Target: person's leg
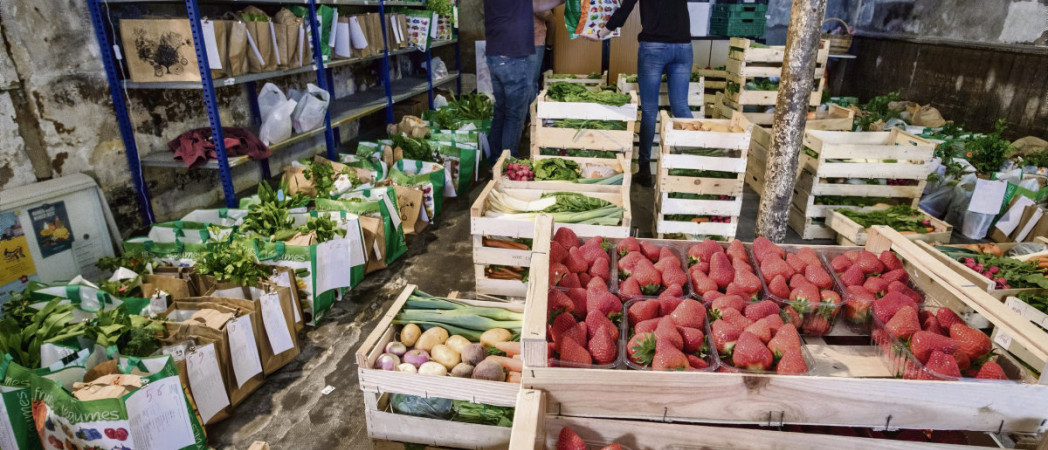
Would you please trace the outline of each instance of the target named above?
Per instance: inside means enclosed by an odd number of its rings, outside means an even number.
[[[529,57],[529,61],[532,79],[532,82],[534,86],[535,96],[541,91],[540,85],[540,81],[544,59],[545,45],[539,45],[535,47],[535,54]]]
[[[503,71],[502,82],[506,100],[505,113],[505,121],[502,133],[502,145],[504,149],[509,149],[514,157],[520,157],[518,150],[528,109],[534,94],[534,86],[531,82],[528,57],[520,57],[518,58],[507,58],[507,62],[502,67]]]
[[[672,54],[673,58],[667,66],[668,94],[672,113],[675,118],[693,118],[688,102],[688,91],[692,67],[693,55],[690,42],[682,44],[673,44]]]
[[[638,155],[639,170],[633,182],[647,187],[651,186],[650,161],[651,150],[654,137],[659,104],[659,92],[663,70],[665,66],[666,43],[640,42],[638,46],[638,87],[640,98],[642,115],[640,130],[640,139]]]
[[[505,121],[506,117],[504,112],[506,103],[506,99],[504,87],[500,76],[502,71],[496,69],[504,58],[496,56],[487,56],[487,60],[492,86],[492,91],[494,99],[494,109],[491,127],[488,136],[490,152],[488,164],[491,165],[498,159],[504,149],[502,145]]]

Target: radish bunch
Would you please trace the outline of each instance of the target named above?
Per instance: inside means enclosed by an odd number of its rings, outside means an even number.
[[[1005,277],[999,276],[1000,268],[996,266],[992,266],[988,267],[981,263],[977,263],[974,258],[968,257],[963,260],[965,266],[979,273],[988,279],[994,281],[996,289],[1011,289]]]
[[[523,163],[507,163],[505,170],[505,174],[510,180],[519,181],[532,181],[535,179],[535,175],[530,165]]]

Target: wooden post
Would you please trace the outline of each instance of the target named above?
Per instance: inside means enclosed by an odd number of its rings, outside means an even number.
[[[772,141],[769,149],[765,177],[765,187],[759,207],[756,234],[781,243],[785,238],[799,155],[801,150],[810,97],[813,89],[816,59],[827,0],[794,0],[791,13],[782,72],[774,116]]]

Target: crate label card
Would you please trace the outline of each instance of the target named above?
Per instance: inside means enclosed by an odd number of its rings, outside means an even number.
[[[148,384],[134,392],[126,401],[126,407],[130,432],[136,447],[143,448],[183,448],[194,444],[194,435],[186,401],[178,377],[171,376]]]
[[[284,287],[291,289],[297,289],[297,286],[293,287],[290,280],[290,272],[284,271],[270,277],[270,281],[275,283],[279,286]],[[301,321],[301,317],[300,315],[299,308],[293,307],[294,320],[296,323]]]
[[[222,375],[220,371],[214,343],[196,348],[195,352],[189,354],[186,359],[188,375],[191,391],[196,402],[198,411],[205,423],[230,404],[229,399],[224,387]]]
[[[260,300],[262,313],[263,322],[268,339],[274,355],[278,355],[293,348],[293,344],[292,337],[285,321],[280,303],[279,298],[276,294],[267,294],[262,296]]]
[[[1011,346],[1012,338],[1008,334],[1002,331],[998,330],[996,335],[994,338],[994,342],[1003,348],[1007,349]]]
[[[973,194],[968,210],[975,213],[996,215],[1000,212],[1006,191],[1007,186],[1007,182],[978,179]]]
[[[250,315],[245,315],[229,322],[226,327],[229,338],[230,354],[238,388],[242,386],[254,376],[262,372],[260,358],[254,336],[254,332]]]
[[[349,241],[345,239],[336,239],[316,245],[316,262],[315,267],[316,295],[338,288],[350,286],[351,274],[349,270],[350,264],[350,250]],[[393,215],[397,214],[394,209]]]

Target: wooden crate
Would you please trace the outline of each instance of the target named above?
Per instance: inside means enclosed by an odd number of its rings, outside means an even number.
[[[690,107],[697,107],[701,109],[692,111],[701,115],[705,104],[704,80],[700,78],[698,82],[689,82],[687,102]],[[639,98],[639,85],[635,82],[631,83],[626,81],[628,74],[619,74],[616,86],[619,92],[626,93],[636,92]],[[659,100],[660,107],[667,107],[670,105],[668,95],[668,88],[666,80],[660,83]]]
[[[526,306],[522,338],[524,361],[523,388],[545,390],[551,409],[564,416],[654,420],[658,421],[735,423],[761,425],[784,424],[1012,432],[1041,432],[1048,417],[1048,386],[1040,384],[974,382],[969,380],[950,382],[896,379],[880,358],[880,349],[872,345],[835,345],[824,339],[805,338],[816,362],[812,376],[784,376],[743,373],[695,372],[669,372],[581,369],[547,367],[546,319],[548,254],[536,253]],[[990,297],[996,310],[989,311],[984,300],[974,301],[941,277],[947,270],[908,239],[887,227],[874,227],[865,248],[878,253],[889,249],[898,252],[914,283],[926,293],[927,302],[955,308],[967,306],[1007,332],[1015,333],[1014,342],[1040,355],[1048,355],[1048,340],[1036,341],[1030,338],[1033,325]],[[1016,322],[1002,319],[1004,311],[1014,316]],[[842,248],[811,246],[817,251]],[[1041,383],[1048,384],[1048,373]]]
[[[504,150],[494,166],[492,177],[498,186],[505,188],[528,189],[542,189],[552,191],[583,192],[618,192],[629,188],[632,175],[630,170],[630,164],[625,158],[623,154],[616,154],[615,160],[592,158],[578,158],[540,155],[531,157],[536,160],[555,158],[574,161],[581,166],[585,164],[597,164],[607,166],[623,174],[623,181],[621,185],[600,185],[559,181],[514,181],[504,176],[504,169],[505,163],[510,157],[509,150]]]
[[[527,292],[527,285],[519,280],[508,280],[489,278],[485,272],[485,266],[492,265],[522,267],[531,267],[533,252],[546,252],[549,246],[549,236],[542,238],[541,234],[549,227],[536,226],[537,221],[525,221],[485,217],[484,212],[493,189],[532,193],[536,195],[560,190],[500,188],[496,181],[490,181],[471,207],[471,232],[473,243],[474,268],[476,279],[476,292],[484,294],[514,297],[524,297]],[[569,228],[581,237],[603,236],[608,237],[626,237],[630,235],[631,223],[630,194],[627,186],[618,186],[619,190],[615,192],[584,192],[585,195],[606,200],[624,208],[623,220],[621,226],[605,226],[578,224],[556,224],[556,228]],[[532,251],[516,250],[488,247],[483,245],[483,237],[525,238],[532,239]]]
[[[933,258],[939,261],[954,272],[960,275],[963,279],[967,280],[966,286],[972,286],[983,290],[992,296],[1003,301],[1006,297],[1016,295],[1023,292],[1032,292],[1040,290],[1035,288],[1010,289],[1004,290],[995,288],[995,283],[974,270],[969,268],[959,261],[953,259],[941,252],[935,249],[933,244],[923,243],[917,243],[923,249]],[[998,246],[1006,253],[1018,244],[1014,242],[1007,243],[998,243]],[[1040,236],[1035,238],[1035,242],[1043,244],[1048,244],[1048,238]],[[958,245],[952,245],[951,247],[961,247]]]
[[[633,147],[636,122],[638,111],[638,96],[631,92],[632,102],[619,107],[590,103],[546,101],[546,91],[542,91],[536,99],[532,113],[531,139],[532,143],[532,155],[539,155],[541,148],[595,150],[612,151],[622,153],[632,152]],[[558,128],[546,122],[564,119],[615,121],[626,122],[626,130],[606,130]]]
[[[567,74],[554,74],[552,70],[548,70],[543,73],[543,90],[548,89],[551,84],[555,82],[565,82],[581,84],[590,90],[599,90],[600,87],[609,85],[609,77],[607,71],[602,72],[601,77],[596,79],[590,78],[588,74],[573,74],[573,78],[552,78],[555,76],[563,76]]]
[[[426,397],[434,397],[500,406],[514,406],[520,386],[515,383],[489,381],[450,377],[430,377],[422,375],[389,371],[372,368],[387,344],[395,338],[395,327],[392,322],[416,288],[414,284],[408,284],[355,353],[360,387],[364,395],[368,434],[370,438],[448,447],[473,448],[507,448],[510,432],[508,428],[422,418],[393,413],[389,405],[389,394],[405,394]],[[458,301],[477,306],[496,307],[521,312],[524,307],[518,303],[482,301],[462,299]]]
[[[867,229],[861,226],[853,220],[837,211],[833,211],[826,217],[826,225],[836,233],[839,245],[854,246],[860,246],[865,244],[868,236]],[[909,240],[939,243],[949,243],[954,226],[932,216],[923,210],[918,209],[925,219],[930,221],[934,231],[922,234],[904,234]]]
[[[785,46],[755,48],[751,40],[743,38],[731,38],[729,44],[729,53],[726,65],[727,73],[727,84],[723,99],[723,104],[738,111],[750,113],[744,109],[749,106],[772,106],[776,103],[778,91],[768,91],[750,90],[745,87],[746,82],[755,78],[781,77],[785,54]],[[821,102],[826,83],[825,73],[829,52],[828,41],[821,41],[816,57],[816,66],[813,74],[814,86],[808,103],[812,106],[818,106]],[[762,125],[771,125],[771,118],[765,113],[755,113],[764,115],[753,117],[753,122]]]
[[[809,130],[805,132],[804,150],[799,157],[799,170],[792,201],[790,225],[803,239],[834,238],[836,234],[823,223],[831,211],[848,205],[824,204],[820,205],[815,202],[817,196],[878,197],[903,200],[916,208],[922,195],[927,176],[931,171],[931,161],[935,147],[934,143],[897,129],[887,132],[867,132],[859,133]],[[842,179],[863,180],[900,179],[917,181],[916,185],[900,186],[860,183],[856,184],[833,182]],[[874,210],[878,207],[849,208],[864,212]]]
[[[767,156],[771,145],[772,135],[771,126],[765,127],[754,127],[748,157],[746,173],[746,183],[759,195],[763,194],[765,184],[764,180]],[[806,130],[847,131],[852,129],[855,111],[835,104],[830,104],[825,112],[821,111],[817,112],[818,119],[807,121]],[[756,124],[771,123],[773,114],[757,113],[742,113],[746,118]],[[730,116],[735,110],[721,104],[722,113]]]
[[[729,448],[742,450],[776,448],[797,448],[831,450],[846,448],[877,449],[941,449],[980,448],[975,446],[965,446],[858,437],[778,431],[771,429],[779,423],[769,423],[769,429],[744,429],[714,426],[563,416],[548,408],[545,394],[539,389],[522,389],[518,397],[510,445],[513,450],[556,448],[556,443],[561,429],[567,427],[576,432],[592,449],[616,443],[635,450],[703,448]]]
[[[668,234],[709,235],[731,238],[735,235],[741,210],[744,178],[750,136],[749,129],[753,127],[745,118],[737,114],[731,120],[715,119],[673,119],[664,111],[662,115],[661,150],[657,164],[655,231],[660,238]],[[715,123],[745,130],[741,132],[705,132],[674,129],[675,124],[692,122]],[[669,220],[665,217],[676,214],[726,216],[731,217],[731,223],[701,223]],[[736,173],[735,178],[710,178],[669,175],[672,169],[709,170]],[[734,156],[717,157],[682,154],[680,149],[690,147],[721,149],[732,151]],[[732,200],[703,200],[671,198],[673,193],[732,196]]]
[[[699,69],[694,71],[698,73],[703,79],[704,86],[704,108],[706,116],[710,118],[717,118],[715,110],[716,98],[716,94],[724,92],[726,86],[727,70]]]

